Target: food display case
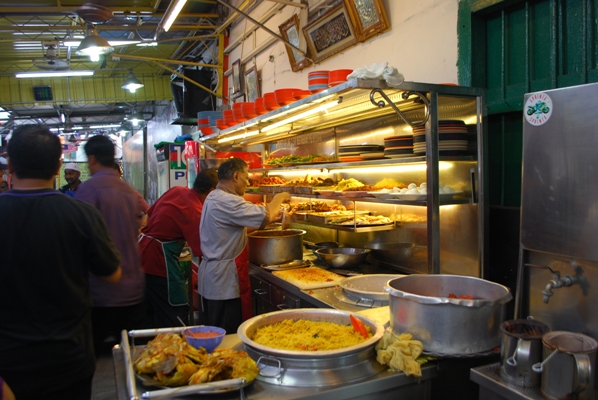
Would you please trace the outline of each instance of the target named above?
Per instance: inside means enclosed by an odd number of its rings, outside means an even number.
[[[198,140],[223,150],[233,146],[248,149],[262,146],[263,167],[250,169],[252,173],[289,182],[299,179],[340,183],[355,180],[371,189],[344,191],[334,187],[286,187],[282,185],[266,185],[249,189],[254,194],[262,194],[265,202],[277,192],[287,191],[293,195],[292,203],[324,203],[367,214],[374,218],[348,218],[335,222],[324,218],[319,222],[307,214],[293,220],[293,227],[308,231],[304,239],[316,242],[325,237],[350,247],[365,247],[393,243],[413,243],[420,251],[409,261],[376,260],[400,272],[411,273],[445,273],[483,277],[487,254],[487,184],[484,179],[485,162],[484,121],[486,110],[484,89],[406,82],[395,88],[387,87],[385,81],[353,79]],[[381,192],[370,188],[384,181],[405,188],[410,185],[417,189],[416,193]],[[282,149],[297,156],[282,158],[273,164],[271,155],[279,154]]]

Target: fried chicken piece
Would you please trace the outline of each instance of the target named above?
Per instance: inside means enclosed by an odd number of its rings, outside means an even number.
[[[154,380],[165,386],[171,387],[180,386],[186,385],[192,375],[199,369],[199,365],[191,362],[186,362],[182,363],[177,363],[174,374],[165,374],[162,372],[157,372],[154,377]]]
[[[218,349],[211,354],[208,359],[194,375],[189,379],[189,384],[195,384],[235,378],[244,379],[248,382],[253,381],[260,372],[254,360],[250,358],[246,352],[226,348]]]
[[[137,358],[134,363],[135,370],[139,373],[144,374],[151,374],[159,372],[165,374],[169,374],[174,371],[178,364],[187,362],[187,360],[196,364],[202,364],[207,358],[207,352],[202,348],[198,350],[188,344],[186,340],[177,334],[172,333],[158,334],[154,339],[149,342],[146,347]]]

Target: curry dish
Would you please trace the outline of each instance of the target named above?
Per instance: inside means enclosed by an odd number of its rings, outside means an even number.
[[[360,334],[350,325],[343,325],[331,322],[323,321],[313,321],[301,319],[296,321],[290,319],[286,319],[277,323],[258,328],[252,340],[259,344],[273,348],[279,349],[299,351],[322,351],[340,349],[360,344],[373,336],[369,327],[366,327],[368,335],[367,339]]]

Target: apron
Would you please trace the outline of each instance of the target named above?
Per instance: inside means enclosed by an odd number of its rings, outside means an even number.
[[[253,304],[251,288],[248,271],[249,267],[248,254],[248,248],[246,244],[242,252],[235,259],[235,264],[236,264],[239,283],[240,294],[242,309],[242,320],[245,321],[253,316]]]
[[[141,242],[144,236],[161,244],[162,249],[167,272],[167,278],[168,296],[169,304],[173,306],[180,306],[188,304],[187,284],[187,280],[184,276],[181,270],[178,262],[178,258],[184,246],[185,242],[177,241],[163,242],[151,236],[142,233],[139,235],[138,242]]]

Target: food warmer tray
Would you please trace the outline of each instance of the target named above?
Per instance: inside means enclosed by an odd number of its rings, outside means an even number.
[[[216,394],[195,394],[175,398],[184,399],[199,399],[203,400],[217,398],[221,400],[244,399],[256,400],[277,399],[293,399],[328,400],[332,398],[340,400],[345,399],[359,399],[394,400],[399,397],[406,398],[430,399],[431,387],[431,379],[437,377],[437,367],[435,363],[429,363],[422,366],[422,378],[408,377],[403,373],[389,371],[385,368],[375,375],[354,383],[341,385],[321,387],[292,387],[278,386],[256,380],[244,389],[243,395],[238,391]],[[135,384],[135,376],[127,376],[127,354],[124,349],[130,347],[124,342],[112,348],[117,396],[117,400],[124,400],[141,399],[141,395],[148,389]],[[235,333],[225,337],[221,347],[233,348],[243,344]],[[134,385],[134,393],[128,393],[132,381]]]

